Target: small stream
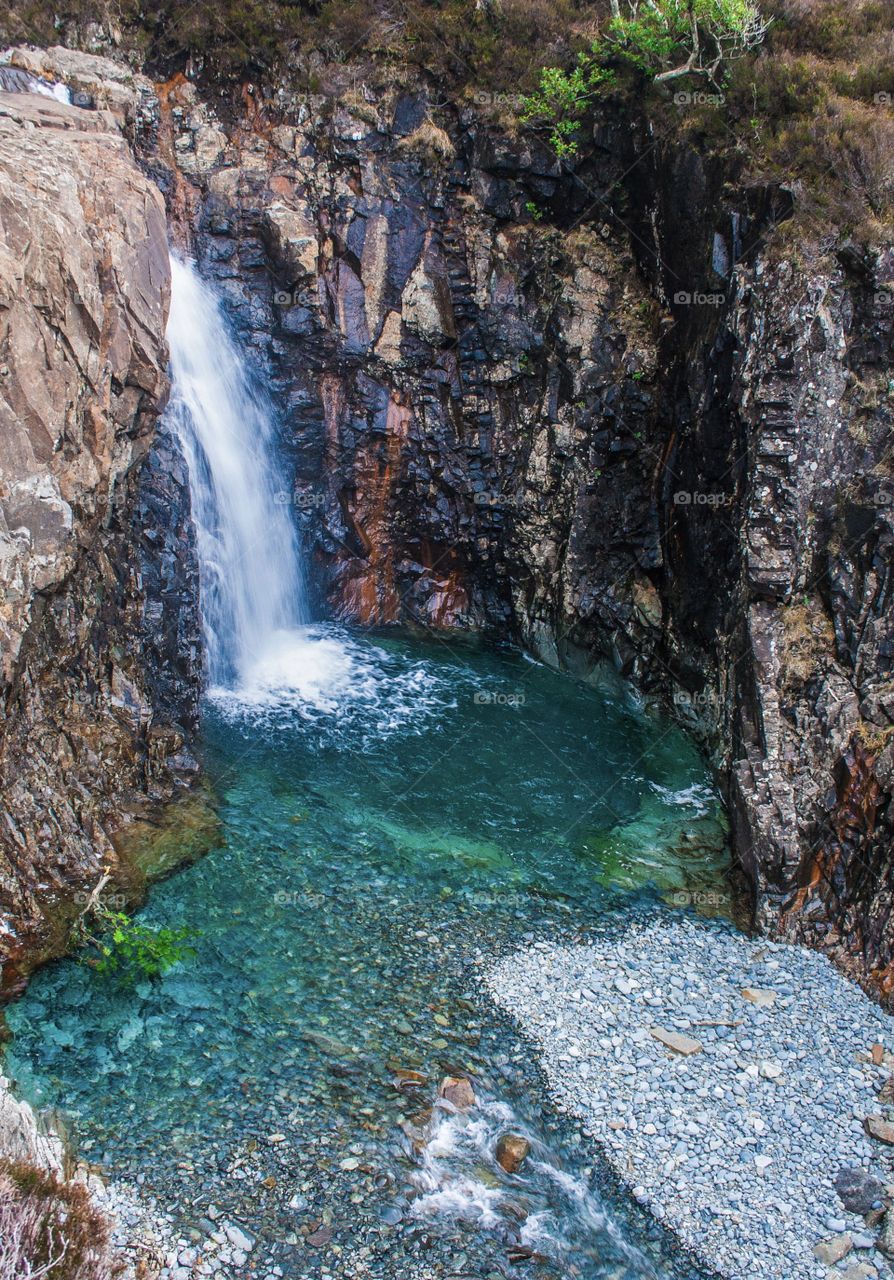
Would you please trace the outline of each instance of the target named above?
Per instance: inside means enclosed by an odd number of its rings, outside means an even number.
[[[31,1101],[60,1111],[82,1155],[154,1197],[198,1250],[223,1221],[237,1224],[257,1241],[234,1273],[241,1276],[418,1278],[660,1280],[697,1275],[655,1224],[616,1185],[596,1150],[550,1106],[531,1051],[481,994],[480,971],[494,955],[542,937],[571,937],[695,903],[725,904],[726,839],[719,802],[696,748],[672,725],[644,712],[618,681],[581,685],[511,650],[485,650],[451,635],[369,634],[305,620],[297,543],[277,492],[276,431],[271,406],[247,374],[217,301],[188,264],[175,263],[170,337],[175,391],[169,412],[188,456],[199,549],[209,680],[201,749],[221,820],[221,846],[155,888],[142,917],[148,922],[191,930],[194,952],[160,978],[130,986],[68,959],[41,970],[7,1018],[14,1037],[5,1066]],[[461,1114],[437,1099],[445,1075],[471,1078],[477,1105]],[[525,1136],[532,1150],[517,1173],[505,1173],[495,1157],[497,1141],[508,1132]]]

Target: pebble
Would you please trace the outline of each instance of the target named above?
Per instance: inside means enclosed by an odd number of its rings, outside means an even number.
[[[703,1047],[700,1041],[692,1037],[658,1027],[653,1027],[650,1032],[653,1038],[675,1053],[686,1056],[701,1052]]]
[[[227,1240],[232,1245],[241,1252],[247,1254],[254,1248],[254,1240],[242,1229],[234,1224],[226,1223],[223,1229]]]

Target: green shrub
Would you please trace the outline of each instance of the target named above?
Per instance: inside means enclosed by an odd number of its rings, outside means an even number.
[[[538,90],[524,101],[523,116],[524,121],[545,120],[551,125],[550,142],[560,158],[576,153],[578,124],[600,89],[616,83],[618,66],[626,66],[640,76],[660,82],[688,76],[702,76],[718,88],[729,62],[757,48],[763,41],[770,26],[752,0],[655,0],[647,5],[635,0],[611,0],[613,15],[587,51],[580,53],[571,70],[548,66],[542,71]]]
[[[155,928],[145,925],[124,913],[112,910],[98,900],[79,918],[73,934],[74,945],[80,949],[80,959],[102,974],[118,974],[125,983],[134,983],[144,978],[156,978],[195,951],[185,943],[192,933],[187,929]]]
[[[575,66],[568,73],[557,67],[542,69],[538,91],[524,99],[521,117],[523,124],[545,119],[551,125],[550,142],[557,155],[562,158],[572,155],[579,149],[576,135],[581,119],[591,104],[598,89],[615,83],[615,71],[599,65],[595,53],[579,53]]]

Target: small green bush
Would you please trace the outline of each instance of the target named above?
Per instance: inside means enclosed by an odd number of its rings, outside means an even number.
[[[579,54],[575,65],[569,73],[557,67],[542,69],[538,91],[524,99],[521,115],[522,123],[530,123],[545,119],[551,125],[550,142],[557,156],[563,158],[576,154],[578,147],[576,135],[582,117],[591,104],[598,89],[615,83],[615,72],[599,65],[594,44],[592,52]]]
[[[192,935],[189,929],[155,928],[145,925],[122,912],[112,910],[97,900],[78,921],[73,934],[73,942],[80,950],[80,959],[101,974],[118,974],[126,983],[134,983],[142,979],[160,976],[181,960],[195,952],[185,941]]]

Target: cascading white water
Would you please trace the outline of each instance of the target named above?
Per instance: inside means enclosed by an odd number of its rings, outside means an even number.
[[[242,688],[258,683],[258,672],[272,659],[279,666],[296,628],[304,622],[303,589],[296,536],[288,505],[282,502],[283,483],[277,480],[272,407],[250,378],[244,362],[230,334],[215,293],[201,280],[193,264],[172,256],[172,297],[168,331],[173,389],[167,415],[182,444],[187,461],[200,564],[201,607],[206,638],[208,673],[212,686]]]
[[[211,698],[225,714],[258,725],[321,717],[345,722],[354,714],[383,732],[404,725],[409,718],[427,719],[431,705],[441,705],[438,691],[426,688],[429,678],[424,662],[394,676],[382,651],[366,648],[331,626],[307,626],[297,540],[288,502],[282,501],[289,487],[279,478],[272,405],[253,381],[226,324],[219,300],[190,262],[173,257],[172,262],[172,301],[167,333],[173,386],[166,419],[180,439],[189,470],[191,499],[200,566],[201,605]]]

